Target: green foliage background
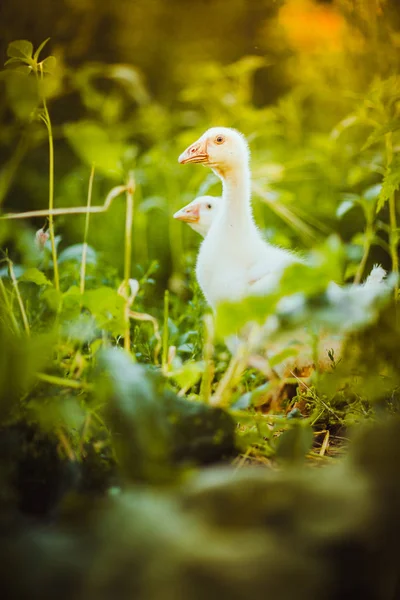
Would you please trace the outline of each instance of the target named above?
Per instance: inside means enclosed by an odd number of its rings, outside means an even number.
[[[69,580],[72,594],[106,598],[117,589],[120,597],[169,598],[209,597],[210,589],[239,598],[269,587],[277,597],[290,598],[302,588],[305,596],[395,598],[400,589],[390,543],[383,549],[381,540],[400,529],[395,506],[399,400],[398,251],[398,191],[400,184],[400,12],[396,0],[301,0],[246,2],[144,2],[40,1],[33,6],[19,1],[1,4],[0,53],[8,63],[0,75],[0,355],[0,474],[6,541],[4,547],[13,573],[31,551],[32,540],[43,552],[26,577],[33,583],[48,566],[56,547],[61,567],[43,590],[50,596]],[[194,262],[200,238],[171,216],[199,194],[221,195],[219,181],[205,169],[179,167],[176,157],[205,130],[218,124],[237,128],[247,136],[252,151],[253,205],[257,222],[271,242],[307,253],[310,265],[286,269],[279,288],[267,297],[221,306],[214,324],[195,281]],[[271,378],[271,369],[298,351],[290,337],[300,327],[309,330],[308,347],[314,352],[320,327],[347,339],[340,359],[331,353],[329,370],[306,377]],[[281,345],[267,365],[245,348],[232,359],[221,340],[249,321],[263,322],[268,315],[277,323],[274,340]],[[349,284],[363,281],[375,262],[392,272],[383,288],[363,297]],[[49,209],[74,209],[50,219],[48,240],[46,216],[15,219],[15,213]],[[380,578],[364,577],[377,554],[385,567]],[[348,441],[365,421],[369,427],[345,459]],[[200,466],[221,460],[233,467],[203,475]],[[22,598],[30,589],[7,574],[4,579]],[[348,550],[358,557],[354,571],[347,573],[342,558]],[[330,282],[348,284],[342,297],[331,292]],[[36,526],[50,518],[54,527],[43,537]],[[243,469],[249,462],[276,468],[254,472]],[[85,215],[88,201],[94,207],[108,206],[108,211]],[[251,570],[252,578],[234,576],[239,564]],[[127,540],[120,523],[132,523],[131,540]],[[26,536],[21,518],[34,517]],[[164,524],[157,534],[149,533],[155,522]],[[76,561],[64,563],[72,547]],[[132,565],[145,575],[132,575]],[[164,572],[159,566],[169,556]]]

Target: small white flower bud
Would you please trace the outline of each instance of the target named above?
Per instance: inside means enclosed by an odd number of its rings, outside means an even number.
[[[35,243],[37,247],[39,250],[43,250],[45,245],[49,238],[49,233],[42,228],[36,232],[35,237]]]

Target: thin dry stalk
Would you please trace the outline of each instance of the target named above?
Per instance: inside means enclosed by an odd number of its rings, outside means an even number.
[[[329,430],[327,430],[319,453],[320,456],[324,456],[326,451],[328,447],[330,434]]]
[[[91,205],[92,192],[95,169],[95,165],[93,165],[91,171],[89,179],[88,191],[87,202],[87,209],[85,222],[84,237],[82,253],[81,269],[80,274],[80,291],[83,295],[85,288],[86,263],[87,259],[87,250],[88,246],[87,242],[89,227],[90,214],[89,210]]]
[[[66,454],[66,455],[71,462],[75,462],[76,458],[75,454],[69,442],[69,441],[64,433],[60,428],[57,432],[58,437],[60,444],[63,448]]]
[[[109,193],[103,205],[97,206],[91,206],[89,209],[87,206],[58,208],[49,210],[47,209],[23,212],[21,213],[7,213],[3,215],[0,215],[0,220],[11,220],[28,218],[56,216],[57,215],[84,214],[90,213],[90,214],[107,212],[110,207],[114,199],[122,193],[126,191],[126,185],[115,186]]]
[[[124,267],[124,285],[127,290],[129,289],[129,281],[131,273],[132,243],[133,211],[134,213],[134,194],[135,184],[133,174],[130,175],[126,189],[126,208],[125,231],[125,244]],[[124,349],[130,353],[131,347],[130,324],[129,307],[128,305],[125,314]]]
[[[229,403],[229,396],[232,389],[238,382],[247,364],[247,353],[244,345],[240,345],[235,354],[231,359],[227,369],[220,381],[216,390],[215,393],[210,400],[210,404],[214,406],[227,406]]]
[[[36,378],[47,383],[48,383],[62,387],[78,389],[82,389],[89,390],[93,389],[92,385],[88,383],[75,380],[47,374],[38,372],[40,373],[36,373]]]

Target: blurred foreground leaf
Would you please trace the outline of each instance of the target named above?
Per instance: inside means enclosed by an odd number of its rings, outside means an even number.
[[[110,349],[102,353],[100,359],[100,365],[105,375],[101,385],[106,385],[105,389],[98,392],[108,397],[108,404],[105,410],[106,418],[110,425],[114,445],[121,468],[130,479],[137,481],[145,480],[150,481],[164,481],[170,479],[171,475],[170,461],[171,453],[171,441],[169,428],[162,411],[162,396],[155,381],[144,367],[132,362],[131,358],[122,350]]]
[[[180,398],[165,387],[165,383],[161,377],[143,366],[133,362],[125,352],[115,349],[102,352],[100,365],[104,374],[99,381],[99,392],[106,402],[105,414],[111,430],[113,441],[121,467],[128,479],[136,481],[165,481],[175,477],[178,472],[172,468],[174,463],[209,463],[232,455],[235,447],[234,434],[235,425],[233,419],[223,410]]]
[[[51,358],[55,337],[50,333],[28,337],[24,336],[18,337],[9,330],[4,320],[0,319],[0,351],[1,355],[0,364],[0,423],[12,416],[18,419],[21,397],[28,392],[35,381],[35,375],[38,370],[43,369]],[[3,310],[0,303],[0,311]]]

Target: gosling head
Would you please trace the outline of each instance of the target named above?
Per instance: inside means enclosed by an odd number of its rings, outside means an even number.
[[[202,237],[206,236],[217,213],[221,199],[210,196],[200,196],[174,214],[173,217],[178,220],[188,223],[192,229],[199,233]]]
[[[220,127],[213,127],[205,132],[199,139],[188,147],[179,157],[178,162],[182,164],[195,163],[200,163],[213,169],[221,176],[223,176],[233,170],[239,168],[244,164],[248,164],[249,158],[249,150],[247,142],[243,135],[235,129]]]

